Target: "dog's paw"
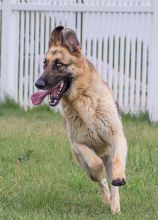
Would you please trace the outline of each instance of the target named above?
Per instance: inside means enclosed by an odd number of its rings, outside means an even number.
[[[115,186],[122,186],[126,184],[126,179],[124,178],[119,178],[117,179],[113,179],[112,181],[112,185]]]
[[[112,199],[111,202],[110,207],[111,205],[111,210],[113,214],[119,214],[120,212],[120,205],[119,201],[116,201]]]
[[[118,206],[114,207],[111,207],[111,210],[113,214],[119,214],[120,212],[120,207]]]

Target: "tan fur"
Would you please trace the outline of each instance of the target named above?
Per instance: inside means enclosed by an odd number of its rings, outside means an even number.
[[[120,211],[119,187],[115,186],[111,186],[111,194],[104,176],[108,175],[110,182],[121,181],[125,178],[125,170],[127,150],[127,145],[123,130],[122,125],[117,109],[112,93],[108,87],[108,86],[97,73],[93,66],[82,54],[79,56],[80,50],[77,55],[72,53],[70,53],[68,49],[59,44],[52,44],[52,45],[46,55],[47,60],[53,60],[58,59],[65,63],[72,63],[69,67],[69,72],[71,72],[73,79],[70,88],[62,97],[61,104],[62,102],[62,114],[67,132],[69,140],[71,144],[72,151],[77,161],[91,179],[97,182],[100,188],[102,194],[102,198],[105,204],[110,204],[112,211],[115,213]]]

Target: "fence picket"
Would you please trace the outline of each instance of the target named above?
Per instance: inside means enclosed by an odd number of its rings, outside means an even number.
[[[128,106],[129,90],[129,69],[130,53],[130,44],[129,37],[130,36],[126,35],[126,48],[125,52],[126,50],[125,55],[126,53],[125,60],[125,79],[124,83],[125,81],[124,94],[124,108],[125,112],[128,112],[128,107],[130,106]],[[127,23],[129,26],[129,21],[127,18]]]
[[[142,44],[141,37],[141,25],[140,25],[137,38],[137,58],[136,73],[136,86],[135,101],[135,111],[138,111],[139,113],[140,109],[140,77],[141,73],[140,75],[141,71],[141,42]],[[141,24],[141,15],[138,15],[138,24]]]
[[[119,41],[118,28],[118,24],[120,17],[120,15],[118,15],[118,18],[115,14],[114,21],[115,19],[116,29],[115,39],[114,50],[114,73],[113,86],[114,96],[117,101],[118,97],[118,78],[119,70],[118,66],[119,56],[118,57],[119,49]]]
[[[24,59],[24,20],[25,12],[22,11],[21,14],[21,19],[20,34],[20,57],[19,61],[20,59],[20,64],[19,79],[19,102],[22,107],[23,105],[23,92],[24,78],[23,73],[24,75],[24,61],[23,63]]]
[[[35,16],[36,15],[35,30],[35,65],[34,69],[35,67],[34,77],[35,75],[34,80],[37,80],[39,73],[39,58],[40,60],[39,53],[39,16],[40,16],[39,12],[36,12]],[[36,91],[37,91],[36,87],[35,90]]]
[[[45,50],[44,52],[44,34],[45,36],[44,28],[44,24],[45,14],[42,12],[40,15],[40,73],[42,73],[43,69],[43,64]]]
[[[19,23],[20,19],[20,14],[16,12],[16,23],[17,27],[16,40],[16,63],[15,72],[16,72],[15,76],[16,80],[15,78],[15,85],[16,83],[15,88],[16,88],[15,95],[15,102],[18,102],[18,85],[19,87],[18,83],[18,79],[19,65],[18,66],[19,60],[19,39],[20,25],[20,21]]]
[[[34,72],[34,19],[35,21],[34,16],[35,16],[33,12],[31,12],[31,19],[30,34],[30,61],[29,76],[29,98],[32,94],[33,92],[34,82],[33,84],[34,80],[34,76],[33,78]],[[32,103],[31,102],[29,103],[30,107],[32,107]],[[29,100],[30,102],[30,99]]]
[[[0,9],[0,61],[2,59],[1,56],[1,43],[2,33],[1,35],[2,31],[2,12]],[[3,93],[2,88],[3,83],[2,80],[1,65],[1,61],[0,63],[0,100],[4,99],[3,98],[3,94],[1,93]]]
[[[109,38],[109,66],[108,79],[108,83],[110,87],[111,88],[112,88],[113,74],[113,40],[114,40],[112,32],[111,31]]]
[[[48,45],[49,37],[51,31],[49,27],[50,27],[50,15],[51,14],[47,13],[46,13],[45,17],[46,15],[45,20],[45,53],[48,49]]]
[[[29,98],[28,97],[28,69],[29,61],[28,63],[29,53],[29,12],[26,12],[25,16],[26,16],[25,32],[25,55],[24,53],[25,57],[25,66],[24,75],[25,73],[24,78],[24,108],[27,109],[28,105]]]
[[[131,113],[134,113],[134,95],[135,89],[134,91],[135,85],[135,73],[136,57],[136,41],[135,36],[132,36],[131,43],[131,70],[130,85],[130,109]]]

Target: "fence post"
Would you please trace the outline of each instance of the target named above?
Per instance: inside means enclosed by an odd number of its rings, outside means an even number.
[[[16,89],[17,85],[17,69],[16,71],[17,65],[17,59],[16,55],[18,38],[17,37],[18,30],[17,29],[17,18],[16,13],[12,11],[11,7],[12,1],[8,0],[3,0],[2,7],[2,46],[1,51],[2,49],[1,55],[1,59],[2,61],[1,65],[2,83],[2,87],[3,93],[2,98],[3,100],[6,95],[15,100],[16,100],[17,93]]]
[[[150,56],[149,65],[149,71],[148,88],[148,96],[149,94],[148,100],[148,104],[149,114],[150,120],[154,122],[158,121],[158,62],[157,58],[158,50],[158,1],[156,0],[154,1],[154,5],[153,24],[152,28],[153,28],[152,32],[151,47],[150,53],[149,58]]]

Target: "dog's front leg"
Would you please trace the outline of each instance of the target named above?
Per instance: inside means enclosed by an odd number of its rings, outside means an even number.
[[[126,183],[125,170],[126,163],[127,151],[127,143],[126,139],[123,134],[114,134],[113,139],[112,149],[113,153],[112,166],[112,185],[115,186],[120,186],[125,184]]]
[[[127,143],[125,138],[123,134],[118,134],[114,133],[112,143],[112,155],[109,155],[108,160],[108,165],[106,168],[108,169],[109,177],[112,182],[111,193],[111,209],[113,213],[119,213],[120,211],[120,201],[119,190],[119,186],[124,185],[126,182],[125,171],[127,152]]]
[[[103,202],[106,204],[110,204],[110,193],[107,182],[105,178],[105,168],[102,159],[98,157],[94,151],[86,146],[86,145],[75,143],[73,143],[72,146],[72,150],[75,157],[80,166],[85,170],[87,174],[93,181],[98,182],[102,195]]]

